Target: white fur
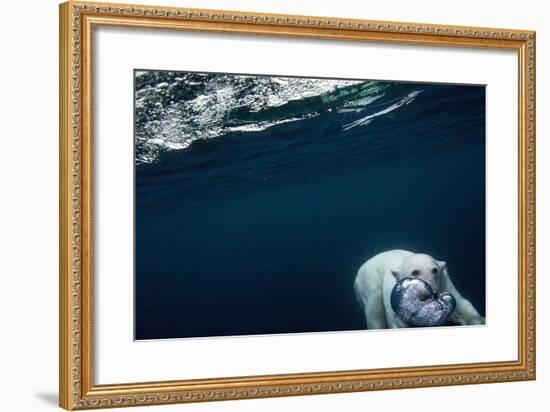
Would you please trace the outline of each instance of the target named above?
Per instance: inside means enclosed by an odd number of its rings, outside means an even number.
[[[450,322],[461,325],[484,324],[485,320],[468,300],[463,297],[456,289],[451,280],[445,262],[436,260],[427,254],[417,254],[402,250],[391,250],[376,255],[363,264],[358,271],[354,284],[356,296],[366,316],[367,329],[399,328],[408,327],[395,313],[391,308],[390,299],[391,292],[397,280],[407,277],[418,277],[429,283],[436,293],[447,292],[452,294],[456,300],[456,308],[449,318]]]

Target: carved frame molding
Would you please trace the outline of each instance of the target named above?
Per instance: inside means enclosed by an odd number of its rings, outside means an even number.
[[[314,17],[94,3],[71,1],[60,5],[60,398],[60,406],[69,410],[82,409],[285,396],[514,381],[535,379],[535,41],[535,31],[481,28]],[[143,383],[108,385],[93,385],[93,288],[92,245],[93,199],[92,68],[93,28],[98,26],[129,27],[164,30],[211,31],[218,33],[384,42],[451,47],[466,47],[515,50],[518,54],[519,70],[518,98],[519,196],[519,251],[518,361],[371,370],[361,370]]]

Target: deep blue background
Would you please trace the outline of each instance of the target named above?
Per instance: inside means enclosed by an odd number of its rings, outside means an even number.
[[[485,311],[485,87],[394,83],[385,96],[388,102],[413,90],[423,90],[413,102],[386,115],[377,117],[368,125],[345,130],[341,127],[359,116],[329,110],[311,119],[279,125],[258,133],[234,133],[211,140],[197,141],[187,150],[163,152],[155,163],[136,166],[136,227],[135,328],[138,339],[349,330],[365,328],[365,319],[354,297],[353,281],[361,264],[377,253],[391,249],[405,249],[429,254],[446,262],[456,286],[484,315]]]

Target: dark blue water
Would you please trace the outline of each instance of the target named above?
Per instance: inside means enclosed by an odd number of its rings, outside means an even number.
[[[351,330],[365,328],[365,319],[354,297],[353,282],[360,265],[377,253],[393,248],[425,253],[446,261],[456,287],[485,315],[485,87],[477,86],[367,82],[347,85],[301,98],[288,98],[288,90],[263,77],[261,91],[257,86],[259,78],[215,75],[150,72],[136,76],[136,187],[135,330],[137,339],[146,339]],[[303,93],[299,85],[285,85],[289,89]],[[226,96],[211,97],[219,90],[227,90]],[[249,95],[260,99],[251,105]]]

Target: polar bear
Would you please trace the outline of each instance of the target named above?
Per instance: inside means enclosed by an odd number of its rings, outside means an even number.
[[[446,263],[442,261],[438,261],[426,254],[419,254],[403,250],[392,250],[378,254],[367,261],[361,266],[355,279],[354,286],[356,297],[366,316],[367,329],[402,328],[410,326],[398,317],[391,307],[390,298],[392,290],[398,281],[406,277],[419,278],[428,283],[432,288],[434,293],[448,292],[456,299],[456,307],[447,320],[449,324],[466,325],[475,325],[484,324],[485,320],[468,300],[461,296],[453,284],[449,276]]]

